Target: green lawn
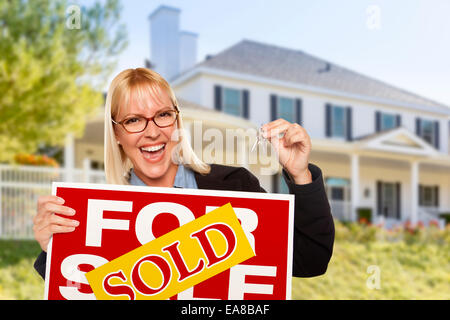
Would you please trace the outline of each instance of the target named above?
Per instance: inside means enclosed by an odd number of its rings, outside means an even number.
[[[388,232],[374,226],[348,225],[336,223],[336,239],[333,256],[326,274],[315,278],[293,278],[293,299],[450,299],[450,227],[443,231],[433,228],[422,228],[411,230],[404,229]],[[34,260],[40,251],[39,245],[33,241],[0,240],[0,299],[43,299],[44,283],[33,267]],[[378,274],[379,289],[369,286]],[[380,272],[375,274],[368,266]]]
[[[0,240],[0,299],[43,299],[44,295],[44,282],[33,267],[34,261],[41,250],[37,242],[29,240]]]

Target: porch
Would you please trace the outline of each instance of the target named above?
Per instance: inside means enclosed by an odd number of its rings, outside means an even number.
[[[318,164],[324,172],[324,178],[332,212],[336,219],[344,221],[357,221],[360,216],[370,217],[369,222],[376,224],[383,223],[387,228],[408,221],[414,225],[420,222],[426,225],[432,222],[444,227],[445,220],[440,216],[445,213],[450,213],[450,156],[439,153],[432,147],[413,134],[402,128],[392,131],[361,139],[352,142],[321,140],[313,140],[314,147],[311,157],[311,162]]]

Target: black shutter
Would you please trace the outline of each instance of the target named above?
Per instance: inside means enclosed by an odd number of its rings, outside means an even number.
[[[243,102],[242,100],[243,106],[243,116],[245,119],[249,119],[249,91],[247,90],[243,90],[242,95]]]
[[[347,107],[346,110],[346,137],[347,141],[351,141],[353,140],[352,129],[352,109],[351,107]]]
[[[383,215],[382,200],[382,182],[380,181],[376,181],[376,185],[377,195],[376,194],[377,200],[377,214],[379,215]]]
[[[380,111],[376,111],[375,116],[375,130],[376,132],[380,132],[381,130],[381,113]]]
[[[295,100],[296,112],[296,121],[298,124],[302,125],[302,101],[301,99],[297,99]]]
[[[397,219],[400,219],[401,217],[401,184],[402,183],[398,182],[396,184],[396,215]]]
[[[439,138],[439,121],[435,121],[434,124],[434,144],[435,148],[439,150],[440,147],[438,146],[440,145]]]
[[[421,138],[421,120],[420,118],[416,118],[416,135],[420,136]]]
[[[214,88],[214,104],[215,110],[221,111],[222,109],[222,87],[218,85],[215,85]]]
[[[434,188],[435,198],[434,205],[435,207],[439,207],[439,186],[435,186]]]
[[[396,127],[401,127],[402,123],[401,122],[401,116],[402,115],[398,114],[396,116]]]
[[[419,206],[423,206],[423,201],[424,189],[423,185],[419,184]]]
[[[330,137],[332,136],[331,123],[331,117],[332,109],[331,104],[326,104],[325,107],[326,107],[325,114],[325,131],[326,137]]]
[[[270,107],[271,113],[270,117],[271,121],[276,120],[277,116],[277,96],[273,94],[270,97],[270,103],[271,109]]]

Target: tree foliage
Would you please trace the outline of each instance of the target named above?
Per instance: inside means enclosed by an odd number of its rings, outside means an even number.
[[[88,7],[79,5],[79,15],[66,0],[2,0],[0,4],[0,161],[11,161],[18,152],[33,153],[41,145],[63,145],[66,133],[71,132],[78,136],[83,132],[85,121],[102,103],[102,91],[106,80],[115,66],[115,58],[125,47],[127,43],[125,27],[120,24],[120,0],[111,0],[97,1]],[[77,19],[80,23],[78,28],[71,27]]]

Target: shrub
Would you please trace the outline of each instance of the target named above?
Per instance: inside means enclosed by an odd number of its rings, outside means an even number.
[[[59,167],[59,165],[57,161],[56,160],[45,155],[38,155],[28,154],[20,153],[22,154],[17,154],[14,159],[16,164],[29,165],[44,166]]]
[[[391,229],[387,229],[380,225],[373,225],[362,223],[345,223],[335,220],[335,228],[336,240],[341,241],[345,241],[361,243],[368,243],[377,241],[386,242],[403,242],[406,244],[425,244],[450,245],[450,225],[441,230],[436,224],[430,224],[427,228],[421,222],[414,226],[408,221]]]
[[[446,225],[450,224],[450,212],[444,212],[446,213],[441,213],[440,216],[442,219],[445,219],[445,223]]]
[[[357,209],[358,221],[361,223],[370,223],[372,220],[372,209],[370,208],[359,208]]]

